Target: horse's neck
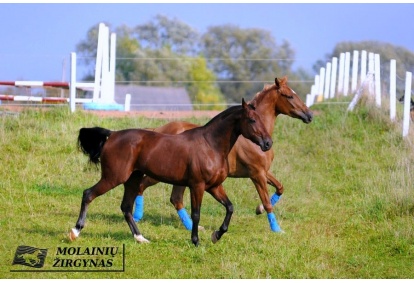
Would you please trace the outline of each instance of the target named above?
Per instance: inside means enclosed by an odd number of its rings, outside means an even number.
[[[256,113],[257,112],[260,114],[262,121],[266,128],[266,129],[270,135],[272,135],[274,128],[275,123],[278,113],[275,113],[275,101],[268,102],[266,101],[262,101],[257,105],[256,109]]]
[[[232,117],[227,117],[227,118],[210,125],[209,124],[208,134],[204,136],[208,143],[213,147],[220,151],[225,156],[227,156],[237,140],[241,133],[237,128],[236,122],[236,118]]]

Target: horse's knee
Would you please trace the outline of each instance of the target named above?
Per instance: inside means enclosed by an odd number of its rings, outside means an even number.
[[[120,207],[121,211],[125,214],[125,213],[132,212],[132,207],[129,203],[125,203],[123,202]]]

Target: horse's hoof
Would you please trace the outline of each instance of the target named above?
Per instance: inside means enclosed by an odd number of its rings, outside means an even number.
[[[145,238],[144,237],[141,233],[140,235],[134,235],[135,240],[139,243],[150,243],[150,241]]]
[[[211,234],[211,239],[214,244],[219,240],[217,237],[216,231],[213,231],[212,236]]]
[[[260,214],[264,213],[265,210],[264,209],[263,205],[261,204],[257,206],[256,211],[256,215],[260,215]]]
[[[76,228],[72,228],[70,232],[69,233],[69,237],[70,241],[74,241],[79,235],[80,233]]]

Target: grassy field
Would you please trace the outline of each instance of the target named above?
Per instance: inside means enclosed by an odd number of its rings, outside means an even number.
[[[205,195],[201,211],[201,223],[206,231],[200,233],[200,247],[194,247],[190,240],[190,232],[183,227],[169,201],[171,185],[159,184],[145,191],[145,216],[138,226],[144,235],[152,243],[144,245],[135,242],[120,210],[123,188],[119,187],[98,198],[90,205],[84,230],[75,242],[68,242],[67,234],[77,220],[83,190],[93,185],[99,178],[100,170],[88,164],[87,158],[76,149],[77,134],[81,127],[100,126],[112,129],[136,127],[153,127],[165,124],[165,120],[141,118],[102,118],[79,111],[72,114],[65,107],[46,111],[26,110],[18,116],[0,115],[0,209],[1,251],[0,278],[267,278],[352,278],[414,278],[414,156],[412,143],[401,138],[401,129],[389,123],[378,110],[360,107],[350,114],[346,112],[346,104],[312,106],[316,114],[314,121],[307,125],[298,120],[280,116],[275,126],[273,149],[276,155],[271,171],[284,184],[285,192],[275,208],[276,217],[285,234],[277,234],[271,232],[265,215],[254,215],[259,198],[250,179],[226,179],[224,186],[235,208],[229,230],[216,245],[210,241],[211,231],[220,227],[226,210],[209,195]],[[58,255],[59,249],[76,247],[82,249],[96,247],[119,247],[118,253],[113,259],[113,268],[100,268],[98,272],[83,272],[77,267],[64,268],[52,267],[60,259],[88,258],[80,255]],[[44,266],[38,269],[21,265],[12,265],[17,247],[23,245],[49,250]],[[186,119],[203,125],[208,119]],[[189,194],[187,189],[185,199],[189,210]]]

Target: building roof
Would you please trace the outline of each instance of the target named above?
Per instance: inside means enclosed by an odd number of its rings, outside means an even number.
[[[189,96],[184,87],[154,87],[130,85],[115,85],[115,102],[124,105],[126,94],[131,94],[130,111],[149,110],[193,110],[192,104]]]

